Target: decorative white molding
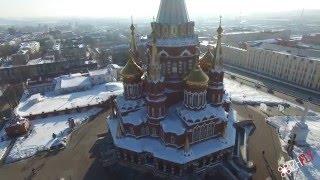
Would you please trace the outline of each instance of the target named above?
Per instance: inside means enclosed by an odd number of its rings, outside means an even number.
[[[185,49],[180,55],[180,57],[187,56],[192,56],[192,55],[189,50]]]
[[[165,56],[163,57],[169,57],[170,55],[165,51],[163,50],[159,52],[159,56],[161,57]]]

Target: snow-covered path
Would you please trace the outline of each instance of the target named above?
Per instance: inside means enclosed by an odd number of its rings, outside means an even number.
[[[57,139],[60,140],[68,136],[69,135],[68,130],[69,126],[68,124],[68,120],[70,117],[74,118],[75,122],[79,124],[84,123],[91,116],[95,115],[101,111],[101,108],[93,108],[85,112],[69,114],[51,117],[40,119],[38,119],[31,121],[32,125],[32,130],[28,137],[19,137],[16,141],[6,159],[6,163],[12,162],[35,155],[38,151],[42,151],[47,150],[51,147],[52,143]],[[52,134],[54,133],[58,136],[56,139],[53,139]]]
[[[261,103],[270,104],[268,103],[277,104],[284,104],[288,103],[286,101],[271,94],[266,93],[249,86],[240,83],[236,81],[225,78],[224,81],[225,88],[226,90],[229,94],[230,95],[233,102],[242,103],[255,103],[259,104]]]

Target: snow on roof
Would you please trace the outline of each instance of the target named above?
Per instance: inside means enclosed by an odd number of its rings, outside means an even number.
[[[59,78],[58,79],[58,83],[56,85],[55,89],[65,89],[77,87],[90,86],[91,84],[91,82],[89,78],[81,75],[76,74],[74,75],[66,76],[62,76]]]
[[[294,173],[295,179],[318,179],[320,175],[320,149],[319,151],[320,145],[320,116],[306,116],[305,122],[308,126],[309,131],[308,135],[306,139],[308,146],[301,147],[295,146],[293,152],[296,158],[301,154],[307,151],[307,150],[311,150],[313,154],[314,158],[311,164],[306,165],[301,167],[299,167],[298,171]],[[296,122],[301,120],[301,116],[276,116],[267,118],[267,122],[274,127],[278,129],[279,137],[282,147],[286,147],[292,129]]]
[[[116,64],[110,64],[106,67],[110,67],[115,69],[119,69],[124,68]]]
[[[196,123],[210,119],[217,118],[222,119],[226,119],[227,115],[227,114],[222,106],[217,106],[217,107],[210,104],[206,104],[206,106],[204,109],[198,110],[191,110],[183,106],[177,108],[177,112],[180,118],[184,120],[184,122],[188,125],[192,125],[195,123]]]
[[[105,68],[96,70],[92,71],[89,71],[89,75],[92,76],[104,75],[109,74],[110,70],[108,68]]]
[[[39,93],[35,94],[34,94],[29,97],[29,101],[30,100],[38,102],[42,100],[43,100],[43,96]]]
[[[218,151],[234,146],[235,143],[236,129],[232,126],[235,121],[235,111],[229,117],[229,119],[225,133],[226,133],[224,137],[213,138],[202,142],[191,145],[190,150],[190,156],[185,156],[184,149],[182,148],[179,149],[165,146],[159,138],[144,137],[137,139],[133,137],[125,136],[127,137],[117,138],[116,136],[117,132],[117,127],[119,122],[118,119],[112,119],[114,118],[107,119],[108,126],[112,135],[115,145],[122,148],[137,152],[137,153],[148,152],[152,154],[156,157],[165,160],[173,162],[180,164],[183,164]]]
[[[47,94],[43,96],[43,100],[39,102],[32,105],[27,104],[33,99],[23,97],[20,102],[15,111],[19,115],[24,117],[25,116],[41,114],[42,112],[46,113],[68,109],[72,109],[78,107],[84,107],[88,105],[92,106],[98,104],[107,100],[113,95],[118,95],[123,93],[123,86],[121,82],[110,82],[108,83],[94,86],[90,89],[85,91],[70,93],[71,94],[56,95],[52,92]]]
[[[51,63],[55,62],[55,61],[51,59],[47,59],[40,58],[36,59],[33,59],[28,61],[27,64],[28,65],[33,65],[42,64]]]
[[[143,107],[145,105],[145,101],[141,98],[136,100],[126,100],[123,95],[119,95],[118,97],[117,95],[116,102],[117,106],[119,111],[122,113],[134,110],[135,109],[137,109]]]
[[[120,112],[123,113],[130,112],[127,114],[123,114],[122,117],[123,122],[135,125],[138,125],[146,121],[147,115],[147,111],[145,106],[145,102],[143,99],[133,100],[127,100],[121,95],[116,98],[117,105]],[[165,119],[161,120],[160,124],[165,132],[170,132],[179,135],[184,133],[185,129],[184,125],[181,120],[177,115],[175,111],[178,105],[175,105],[168,108],[168,116],[165,117]]]
[[[183,134],[185,131],[185,126],[182,121],[178,116],[176,112],[177,105],[174,105],[168,109],[168,115],[165,119],[160,122],[160,124],[164,132],[168,132],[173,133],[179,135]]]
[[[131,112],[124,116],[122,116],[122,119],[123,123],[135,125],[135,126],[138,125],[143,124],[141,123],[146,122],[147,118],[147,113],[146,108],[142,108]]]

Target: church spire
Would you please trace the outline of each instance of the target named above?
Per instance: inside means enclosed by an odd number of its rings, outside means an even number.
[[[157,22],[163,24],[177,25],[187,23],[189,20],[189,18],[185,2],[185,0],[161,0],[159,11],[158,10]]]
[[[131,15],[131,27],[130,25],[131,34],[130,49],[132,52],[136,53],[137,51],[137,46],[135,36],[135,31],[134,33],[135,29],[135,26],[133,24],[133,19]]]
[[[157,44],[156,46],[157,41],[156,34],[154,26],[152,26],[152,40],[151,47],[152,45],[151,51],[150,68],[149,72],[149,76],[150,80],[155,81],[161,80],[160,79],[160,69],[159,58],[157,50]]]
[[[222,68],[223,64],[222,53],[221,41],[223,30],[221,25],[221,21],[222,17],[220,16],[219,26],[217,30],[218,35],[217,36],[217,43],[216,45],[214,58],[215,68]]]

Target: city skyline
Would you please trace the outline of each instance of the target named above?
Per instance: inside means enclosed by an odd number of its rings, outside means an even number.
[[[114,1],[108,0],[93,0],[89,3],[83,0],[70,0],[66,1],[58,0],[54,1],[44,0],[26,0],[28,1],[15,0],[7,1],[1,0],[0,14],[0,18],[43,17],[121,17],[119,18],[134,16],[138,18],[156,16],[157,8],[160,2],[159,0],[137,0],[133,1],[123,0]],[[272,0],[264,3],[259,1],[249,0],[238,1],[234,0],[219,1],[205,0],[196,1],[194,0],[187,0],[186,2],[190,17],[199,17],[211,15],[213,16],[221,14],[225,16],[228,15],[234,15],[238,16],[243,15],[248,15],[253,13],[272,12],[290,11],[295,10],[300,11],[303,9],[320,9],[320,2],[315,0],[297,1],[281,0],[283,1]]]

